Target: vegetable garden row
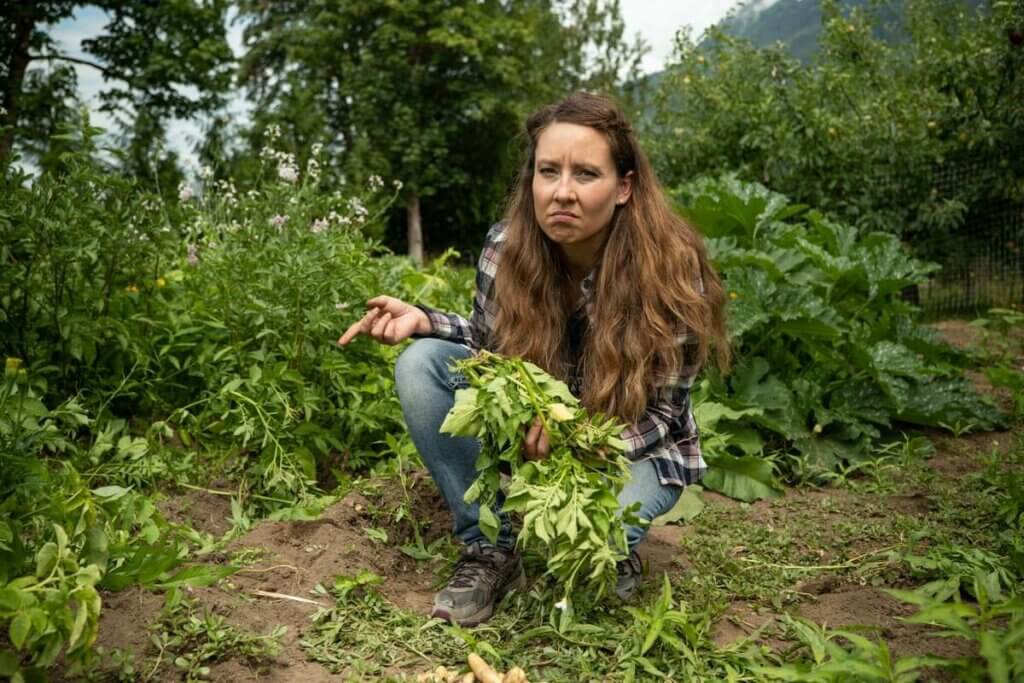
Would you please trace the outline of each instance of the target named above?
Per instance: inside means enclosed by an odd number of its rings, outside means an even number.
[[[66,156],[67,174],[4,178],[0,211],[0,328],[6,359],[0,410],[0,674],[22,680],[64,677],[144,679],[209,677],[209,665],[228,651],[261,660],[283,634],[247,635],[193,608],[190,595],[201,587],[228,587],[248,565],[238,554],[224,559],[225,548],[265,517],[278,522],[315,519],[369,480],[399,481],[404,492],[417,467],[393,388],[394,348],[359,342],[339,351],[333,341],[377,292],[453,311],[469,311],[474,275],[450,251],[420,270],[365,236],[393,199],[382,181],[344,193],[321,191],[316,158],[301,170],[270,154],[259,183],[239,189],[226,181],[182,188],[177,202],[167,202],[101,167],[92,154],[92,130],[75,133],[80,152]],[[898,450],[909,464],[930,450],[928,439],[904,435],[914,429],[955,434],[1008,428],[1020,417],[1024,384],[1011,333],[1021,316],[997,310],[986,320],[988,356],[945,344],[900,291],[926,279],[935,266],[910,258],[892,234],[862,232],[763,188],[726,177],[699,180],[674,192],[680,208],[700,227],[729,293],[729,326],[739,362],[728,377],[705,372],[693,397],[710,470],[702,486],[744,504],[782,496],[786,485],[821,486],[875,472]],[[513,610],[517,636],[548,643],[524,659],[480,634],[405,614],[373,588],[381,579],[368,572],[320,577],[319,611],[302,637],[306,655],[358,680],[407,674],[426,663],[371,669],[326,647],[370,619],[390,625],[391,633],[432,633],[427,660],[464,661],[468,651],[522,666],[531,680],[733,679],[862,680],[849,662],[893,667],[880,680],[907,680],[927,669],[979,680],[1014,680],[1024,676],[1024,609],[1016,592],[1024,572],[1024,505],[1018,460],[993,461],[987,482],[998,507],[979,557],[954,563],[958,571],[901,596],[922,609],[921,623],[939,623],[978,645],[958,658],[888,661],[875,641],[794,621],[788,628],[806,646],[779,652],[767,646],[715,648],[707,635],[711,606],[698,616],[668,574],[656,578],[642,608],[559,600],[591,571],[558,539],[578,536],[575,522],[600,524],[601,496],[580,500],[574,521],[533,517],[530,551],[548,573]],[[145,666],[95,647],[105,604],[127,589],[162,595],[164,606]],[[230,501],[231,529],[212,538],[170,518],[160,501],[196,490],[215,490]],[[454,551],[424,537],[412,506],[394,512],[415,530],[403,554],[433,567]],[[508,505],[530,519],[531,500],[551,502],[560,492],[526,476]],[[964,375],[983,359],[990,384],[1011,391],[1011,403],[1000,408]],[[568,429],[582,419],[570,397],[549,386],[549,398],[566,409],[552,417]],[[683,498],[676,517],[693,521],[704,505],[696,487]],[[491,374],[485,383],[492,406],[519,399]],[[598,420],[580,438],[592,448],[615,438]],[[460,428],[500,433],[507,423],[473,423],[465,413]],[[497,470],[475,493],[485,500],[494,495]],[[387,532],[374,528],[367,541],[388,544]],[[951,561],[927,555],[943,572]],[[586,482],[587,473],[559,472]]]

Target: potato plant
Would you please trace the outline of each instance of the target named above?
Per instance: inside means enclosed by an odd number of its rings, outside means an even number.
[[[616,577],[615,564],[628,553],[624,524],[638,523],[634,507],[620,512],[617,496],[629,478],[629,464],[621,454],[626,447],[620,438],[624,426],[612,418],[588,414],[564,384],[530,362],[483,351],[475,357],[458,362],[458,367],[470,382],[470,388],[457,390],[455,404],[440,429],[446,433],[477,438],[482,446],[476,465],[480,475],[465,494],[465,501],[480,503],[480,528],[494,542],[501,523],[493,510],[499,498],[500,466],[504,463],[512,473],[502,511],[523,516],[518,541],[520,548],[541,552],[546,558],[548,573],[562,585],[567,597],[578,588],[587,587],[597,599],[611,591]],[[525,460],[522,444],[524,429],[539,417],[550,439],[551,453],[545,460]]]

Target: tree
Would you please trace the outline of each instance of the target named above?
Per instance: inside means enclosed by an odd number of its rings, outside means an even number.
[[[422,262],[423,244],[421,221],[424,200],[441,196],[451,204],[473,205],[478,213],[490,213],[511,181],[515,160],[509,146],[527,109],[579,87],[614,89],[623,76],[635,74],[644,46],[625,42],[617,1],[483,0],[291,0],[269,3],[258,0],[242,0],[240,7],[248,50],[242,59],[240,75],[256,105],[257,127],[276,123],[286,130],[295,118],[282,115],[294,111],[317,112],[326,128],[322,133],[349,177],[360,180],[376,175],[403,181],[409,251],[415,261]],[[302,120],[308,124],[315,114],[309,113]]]
[[[905,0],[896,35],[904,38],[890,43],[878,38],[879,15],[861,8],[850,11],[836,0],[822,2],[821,48],[809,64],[802,64],[781,48],[761,49],[714,28],[699,43],[682,33],[677,42],[676,62],[661,81],[661,98],[650,133],[660,178],[677,185],[700,175],[732,172],[834,214],[866,230],[889,230],[919,244],[928,240],[935,248],[917,252],[934,259],[950,246],[942,240],[963,224],[970,208],[1001,201],[1024,202],[1024,43],[1024,4],[996,0],[980,12],[958,0]],[[935,176],[963,159],[997,157],[1001,160],[954,186],[947,195],[935,192]]]
[[[83,65],[99,70],[110,85],[100,95],[105,110],[126,112],[146,110],[148,118],[170,116],[185,117],[220,106],[230,82],[233,57],[225,37],[225,17],[228,0],[181,0],[176,2],[101,0],[44,0],[32,2],[6,2],[0,5],[0,79],[4,81],[0,117],[0,165],[8,160],[17,137],[24,136],[34,123],[26,118],[23,103],[39,93],[28,70],[33,61]],[[90,60],[58,52],[47,27],[69,17],[84,6],[103,10],[110,19],[103,32],[82,42]]]

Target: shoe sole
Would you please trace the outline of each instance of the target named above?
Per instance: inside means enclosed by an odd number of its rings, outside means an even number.
[[[500,602],[503,597],[513,590],[521,592],[525,590],[526,586],[525,572],[521,569],[517,577],[508,583],[496,596],[494,601],[480,610],[462,619],[454,619],[447,610],[435,606],[431,613],[431,618],[439,618],[454,624],[465,627],[474,627],[490,619],[493,615],[495,606]]]

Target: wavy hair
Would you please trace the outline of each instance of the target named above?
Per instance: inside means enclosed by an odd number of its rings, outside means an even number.
[[[536,219],[532,188],[538,138],[547,127],[559,121],[591,127],[606,137],[619,179],[632,172],[632,194],[625,204],[615,208],[605,243],[597,258],[588,327],[584,335],[579,368],[584,406],[631,423],[639,419],[663,380],[678,373],[683,365],[702,365],[711,357],[724,371],[731,357],[725,329],[723,289],[697,230],[673,212],[652,167],[620,109],[608,97],[580,92],[534,113],[526,121],[526,157],[506,207],[507,239],[498,265],[495,282],[495,321],[491,346],[503,354],[525,358],[565,381],[571,367],[566,329],[572,303],[570,270],[560,248],[545,235]],[[687,335],[685,344],[679,344],[681,335]]]

